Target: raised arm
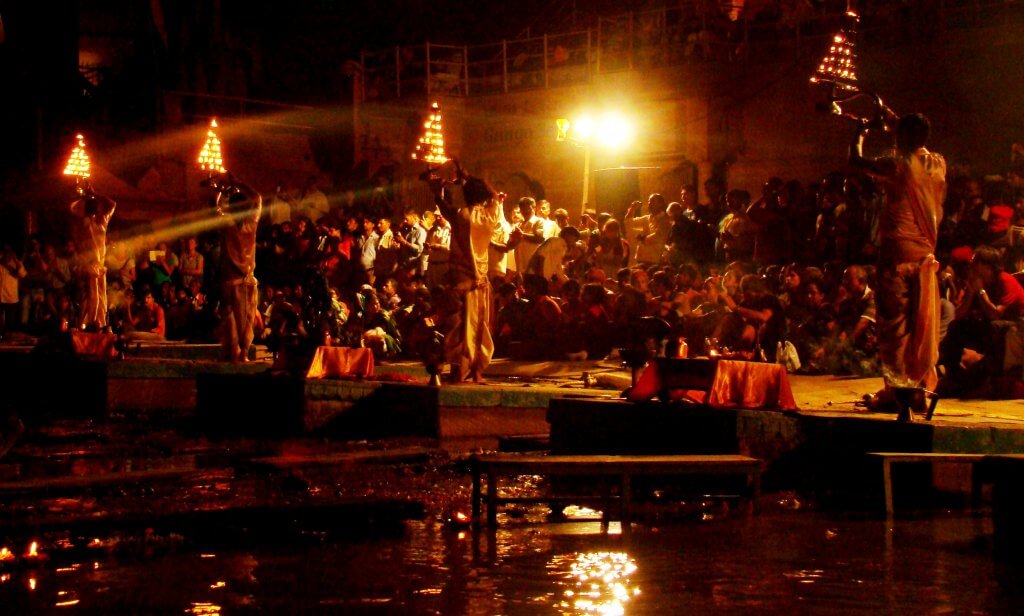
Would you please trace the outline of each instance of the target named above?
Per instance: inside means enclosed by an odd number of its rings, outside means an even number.
[[[864,123],[859,125],[849,148],[849,165],[863,170],[870,174],[881,177],[893,177],[896,173],[896,168],[895,161],[890,158],[880,158],[876,159],[866,158],[863,154],[863,146],[865,138],[869,130],[868,124]]]

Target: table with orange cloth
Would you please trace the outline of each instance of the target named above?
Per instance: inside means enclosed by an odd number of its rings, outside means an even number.
[[[678,380],[680,384],[674,383],[675,377],[662,375],[662,361],[655,360],[649,363],[628,396],[630,401],[646,401],[666,391],[672,399],[686,399],[715,408],[740,408],[747,409],[770,408],[782,410],[798,410],[797,405],[793,396],[785,368],[781,364],[725,360],[717,360],[709,387],[698,389],[692,387],[692,379],[683,378]]]
[[[345,378],[358,377],[365,378],[373,375],[374,367],[374,361],[372,349],[366,348],[319,346],[314,356],[306,376],[308,378]]]
[[[116,342],[118,338],[116,334],[110,333],[94,333],[75,331],[71,331],[72,348],[75,354],[79,356],[100,359],[110,359],[117,356]]]

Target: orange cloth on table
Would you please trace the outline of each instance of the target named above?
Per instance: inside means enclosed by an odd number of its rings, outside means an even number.
[[[785,369],[781,364],[720,360],[718,365],[707,402],[708,406],[724,408],[777,408],[781,410],[797,410],[797,406],[791,390]]]
[[[321,346],[316,351],[306,376],[310,378],[364,377],[369,377],[373,375],[374,367],[374,360],[372,350],[367,348],[337,347]]]
[[[90,333],[75,331],[71,333],[72,346],[75,354],[79,356],[89,357],[101,359],[106,359],[115,357],[117,353],[115,346],[117,339],[117,335],[110,333]]]
[[[776,408],[782,410],[798,410],[791,390],[785,368],[780,364],[719,360],[709,392],[676,390],[672,392],[672,399],[683,398],[717,408]],[[638,402],[652,399],[662,389],[662,379],[657,362],[650,362],[628,395],[629,400]]]

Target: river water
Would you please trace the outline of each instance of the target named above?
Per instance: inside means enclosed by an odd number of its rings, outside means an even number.
[[[41,612],[209,614],[258,613],[483,614],[678,614],[683,613],[1024,614],[1024,579],[1021,568],[993,560],[990,520],[959,512],[895,521],[775,508],[758,515],[706,515],[706,519],[635,527],[631,537],[623,538],[614,522],[606,535],[595,520],[537,524],[527,518],[505,519],[497,531],[479,533],[434,522],[410,522],[393,532],[297,544],[287,541],[256,547],[213,548],[184,541],[170,548],[124,553],[102,553],[75,561],[9,569],[0,576],[0,611],[11,614]]]

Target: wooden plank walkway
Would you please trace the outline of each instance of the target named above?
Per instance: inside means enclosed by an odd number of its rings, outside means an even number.
[[[763,460],[739,455],[669,455],[665,456],[543,455],[492,454],[475,456],[471,459],[473,471],[473,485],[472,506],[474,524],[479,521],[482,502],[482,477],[486,475],[487,523],[491,528],[497,525],[497,509],[500,504],[512,502],[548,502],[562,499],[549,497],[498,497],[498,478],[502,476],[533,475],[593,477],[617,477],[620,485],[619,500],[623,533],[628,533],[631,521],[632,478],[636,476],[671,476],[688,475],[711,476],[734,475],[746,476],[754,510],[760,495],[760,477],[763,465]],[[610,493],[604,498],[611,500]]]

